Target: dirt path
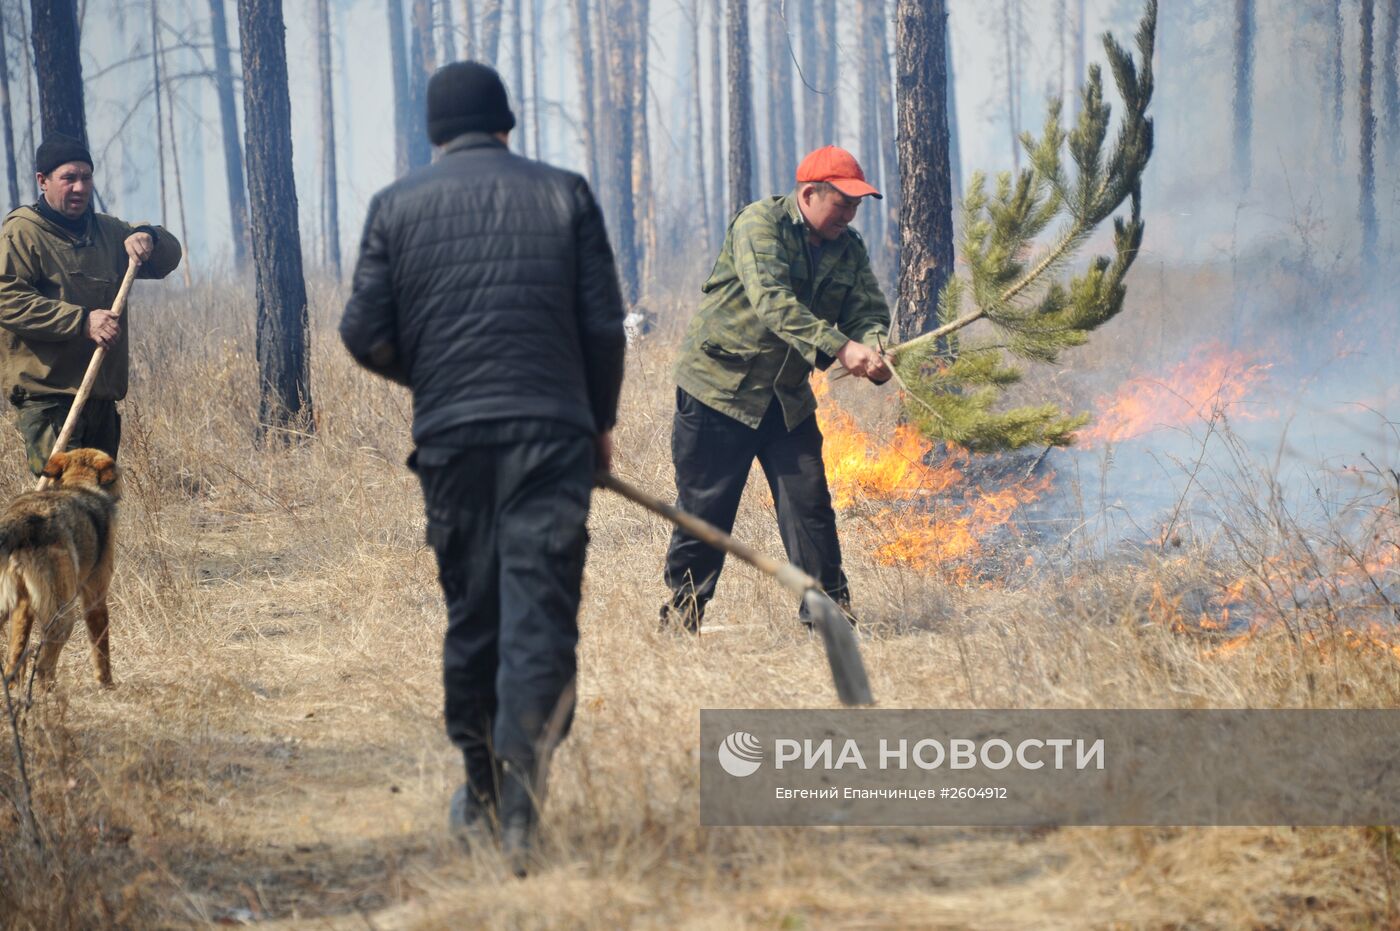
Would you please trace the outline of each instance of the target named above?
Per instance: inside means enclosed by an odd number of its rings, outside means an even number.
[[[462,776],[439,722],[441,603],[407,481],[397,477],[350,510],[343,502],[227,513],[205,501],[170,506],[125,539],[114,613],[117,690],[102,694],[87,679],[82,648],[64,654],[70,770],[103,801],[94,854],[122,879],[101,892],[109,914],[132,901],[143,925],[266,923],[283,927],[1046,927],[1199,925],[1229,927],[1287,914],[1300,888],[1322,901],[1373,869],[1356,831],[1084,829],[1041,832],[983,829],[704,829],[698,826],[698,709],[706,707],[831,707],[834,698],[818,645],[799,632],[786,598],[768,582],[736,566],[710,619],[721,631],[698,640],[658,633],[652,621],[666,528],[608,498],[597,501],[583,612],[578,719],[553,768],[544,866],[523,883],[508,878],[494,853],[463,855],[445,839],[446,802]],[[1046,598],[968,593],[958,604],[937,584],[857,564],[852,574],[873,632],[865,647],[874,690],[885,707],[1003,707],[1109,701],[1161,656],[1161,644],[1124,643],[1108,628],[1047,628]],[[741,514],[740,531],[770,547],[770,514]],[[943,627],[910,625],[909,616],[947,617]]]

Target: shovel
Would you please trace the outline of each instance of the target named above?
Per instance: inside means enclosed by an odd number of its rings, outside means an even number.
[[[107,352],[106,348],[99,346],[93,354],[50,455],[65,451],[82,409],[89,397],[99,370]],[[131,258],[110,311],[120,319],[128,293],[140,264],[136,259]],[[45,488],[53,481],[47,476],[41,476],[37,485],[38,491]]]
[[[756,550],[694,515],[685,512],[626,483],[611,473],[599,473],[597,483],[670,522],[705,543],[733,555],[773,578],[801,598],[822,638],[839,700],[846,705],[870,705],[874,702],[858,643],[850,623],[843,612],[821,589],[817,581],[790,563],[781,562]]]

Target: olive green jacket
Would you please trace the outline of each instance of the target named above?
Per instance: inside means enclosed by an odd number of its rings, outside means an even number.
[[[88,311],[111,308],[128,264],[124,241],[137,229],[114,217],[92,212],[87,234],[81,237],[44,218],[33,206],[22,206],[9,213],[0,227],[0,389],[13,404],[35,396],[75,395],[96,345],[85,335]],[[119,340],[107,354],[92,391],[93,399],[122,400],[128,388],[130,314],[124,312]],[[172,234],[160,227],[152,227],[156,232],[155,254],[138,270],[138,278],[163,278],[177,267],[182,255],[181,245]]]
[[[852,229],[825,245],[814,269],[807,244],[808,228],[793,194],[769,197],[749,205],[733,219],[712,273],[702,289],[705,296],[685,335],[675,370],[677,385],[701,402],[756,429],[776,394],[789,430],[814,413],[817,405],[808,379],[813,367],[827,368],[848,338],[873,347],[887,336],[890,320],[889,308],[875,278],[864,242]]]

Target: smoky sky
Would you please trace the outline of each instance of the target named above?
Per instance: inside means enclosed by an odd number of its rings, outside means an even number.
[[[1343,134],[1332,132],[1327,73],[1330,57],[1328,25],[1317,4],[1256,3],[1252,185],[1242,192],[1231,175],[1232,6],[1198,1],[1162,4],[1157,60],[1157,150],[1145,180],[1146,249],[1163,260],[1211,261],[1256,239],[1286,235],[1302,213],[1325,221],[1327,240],[1340,249],[1360,240],[1356,229],[1358,28],[1353,11],[1345,7]],[[130,217],[157,217],[160,211],[149,59],[125,60],[150,46],[149,8],[143,3],[88,0],[82,47],[90,134],[100,158],[99,177],[109,210]],[[368,199],[394,175],[393,108],[385,5],[373,0],[335,0],[331,9],[342,250],[352,257]],[[196,264],[227,259],[229,230],[216,100],[203,71],[210,66],[205,4],[164,4],[166,69],[175,81],[188,241]],[[692,41],[699,37],[706,124],[713,54],[708,23],[713,8],[704,2],[698,32],[680,0],[658,0],[652,5],[650,35],[651,140],[660,209],[685,209],[695,169],[687,107]],[[1006,35],[1003,5],[950,0],[950,24],[962,174],[1011,168],[1011,127],[1007,120]],[[1021,129],[1039,130],[1049,93],[1074,93],[1073,37],[1075,0],[1023,0],[1013,37]],[[540,102],[514,100],[525,131],[540,120],[545,158],[568,168],[583,169],[577,131],[578,101],[572,18],[567,0],[542,0]],[[304,239],[319,239],[318,84],[310,2],[284,3],[298,195]],[[841,112],[837,143],[859,151],[854,10],[838,3],[838,80],[834,89],[811,86],[812,77],[794,73],[799,125],[825,92],[835,92]],[[1086,0],[1086,61],[1104,62],[1099,36],[1107,29],[1128,44],[1142,8],[1129,0]],[[1397,199],[1393,152],[1377,144],[1377,196],[1384,248]],[[757,12],[751,23],[755,80],[769,69]],[[1377,14],[1376,106],[1381,107],[1382,16]],[[771,187],[767,148],[758,144],[758,188]],[[23,146],[26,94],[19,85],[11,90]],[[755,91],[756,137],[762,140],[767,120],[761,86]],[[501,39],[502,72],[511,83],[509,31]],[[177,223],[173,180],[167,184],[166,222]],[[229,24],[235,48],[237,19],[229,2]],[[197,52],[177,47],[192,37]],[[1069,15],[1070,30],[1060,29],[1061,14]]]

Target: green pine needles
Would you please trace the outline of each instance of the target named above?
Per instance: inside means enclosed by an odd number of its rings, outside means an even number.
[[[1088,334],[1121,311],[1125,294],[1124,278],[1136,257],[1145,228],[1140,213],[1140,180],[1153,148],[1152,121],[1145,115],[1153,90],[1152,61],[1158,0],[1149,0],[1135,38],[1142,66],[1108,34],[1102,40],[1125,110],[1112,151],[1105,152],[1111,108],[1104,100],[1100,66],[1091,64],[1077,125],[1067,131],[1061,126],[1061,101],[1052,97],[1042,136],[1021,135],[1030,166],[1015,175],[999,173],[992,193],[983,174],[974,175],[964,199],[960,253],[968,271],[966,278],[951,276],[939,296],[939,327],[887,351],[905,393],[908,417],[929,436],[983,452],[1013,449],[1033,444],[1063,446],[1074,442],[1074,431],[1089,421],[1088,414],[1068,415],[1052,404],[997,411],[1001,389],[1020,380],[1020,370],[1005,361],[1004,353],[1026,360],[1055,364],[1063,350],[1086,343]],[[1127,200],[1131,215],[1114,218],[1114,255],[1095,257],[1084,272],[1062,283],[1058,275],[1095,229]],[[987,344],[962,343],[959,332],[980,319],[990,322],[997,336]],[[1067,169],[1063,154],[1066,148],[1074,169]]]

